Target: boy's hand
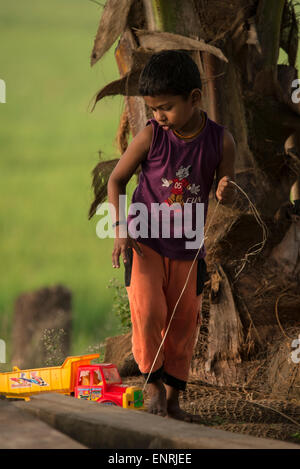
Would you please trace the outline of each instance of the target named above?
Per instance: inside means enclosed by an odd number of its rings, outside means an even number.
[[[224,204],[229,204],[233,203],[235,196],[236,192],[236,188],[235,187],[230,181],[230,177],[228,176],[224,176],[219,182],[217,187],[216,196],[219,201]]]
[[[112,262],[113,268],[119,268],[120,266],[119,258],[121,254],[124,263],[128,262],[127,251],[130,247],[136,250],[137,254],[143,257],[143,253],[141,249],[135,239],[131,238],[127,232],[127,237],[119,237],[116,235],[113,252],[112,255]]]
[[[235,143],[233,138],[230,132],[225,128],[223,138],[223,149],[222,158],[216,172],[216,176],[218,184],[216,192],[216,198],[224,205],[233,203],[235,198],[236,190],[236,186],[230,183],[230,180],[235,181],[235,172],[234,168],[236,156],[237,152]]]

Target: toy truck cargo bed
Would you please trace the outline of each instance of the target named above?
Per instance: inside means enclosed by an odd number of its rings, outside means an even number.
[[[15,366],[12,372],[0,373],[0,394],[4,394],[7,398],[28,398],[34,394],[44,392],[56,392],[66,394],[71,394],[74,390],[77,375],[77,371],[80,366],[90,365],[92,360],[99,358],[99,354],[90,354],[81,356],[67,357],[61,366],[34,369],[22,370]]]

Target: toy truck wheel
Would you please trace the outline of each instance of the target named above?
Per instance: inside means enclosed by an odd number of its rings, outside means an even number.
[[[110,405],[117,406],[119,405],[115,403],[115,402],[107,400],[98,400],[97,402],[104,405]]]

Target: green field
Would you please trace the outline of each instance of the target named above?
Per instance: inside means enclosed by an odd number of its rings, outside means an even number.
[[[100,148],[108,159],[118,156],[114,140],[123,106],[122,97],[107,98],[98,104],[94,112],[90,113],[91,101],[98,89],[119,76],[114,57],[114,46],[101,61],[91,68],[89,60],[102,9],[90,0],[27,0],[23,2],[0,0],[1,13],[0,18],[0,78],[6,82],[6,104],[0,104],[1,179],[0,190],[1,228],[0,337],[10,343],[11,321],[15,299],[20,293],[62,283],[71,289],[73,296],[73,321],[72,354],[84,353],[88,345],[98,344],[107,336],[118,332],[116,319],[111,312],[113,292],[106,287],[112,277],[123,278],[123,272],[113,270],[111,266],[112,240],[100,240],[96,235],[97,217],[88,222],[87,213],[92,197],[90,172],[97,162]]]
[[[15,300],[20,293],[58,284],[69,286],[73,296],[73,321],[72,354],[86,353],[88,346],[98,344],[106,337],[118,333],[118,321],[112,313],[113,291],[107,288],[111,278],[123,279],[123,269],[116,271],[111,268],[112,239],[100,240],[96,235],[97,217],[88,222],[87,214],[92,197],[90,172],[98,160],[98,149],[109,159],[118,156],[115,137],[123,105],[123,97],[106,98],[98,104],[94,112],[90,113],[92,98],[101,87],[119,77],[114,57],[114,46],[95,67],[90,68],[90,56],[102,9],[91,0],[40,0],[12,1],[0,0],[0,79],[5,80],[7,89],[6,104],[0,104],[0,146],[1,150],[0,171],[0,203],[1,217],[0,232],[1,254],[0,319],[0,338],[6,340],[10,352],[11,321]],[[285,62],[287,55],[281,54],[280,61]]]

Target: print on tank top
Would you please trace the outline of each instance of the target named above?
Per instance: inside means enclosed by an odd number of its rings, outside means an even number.
[[[201,196],[197,196],[200,190],[200,185],[197,185],[194,183],[189,182],[189,178],[191,169],[191,165],[190,165],[186,167],[181,166],[176,173],[176,177],[170,180],[162,178],[162,186],[168,188],[170,187],[170,195],[163,201],[169,205],[171,205],[174,203],[179,203],[182,207],[186,203],[190,203],[201,202]],[[194,196],[187,197],[188,193]]]

